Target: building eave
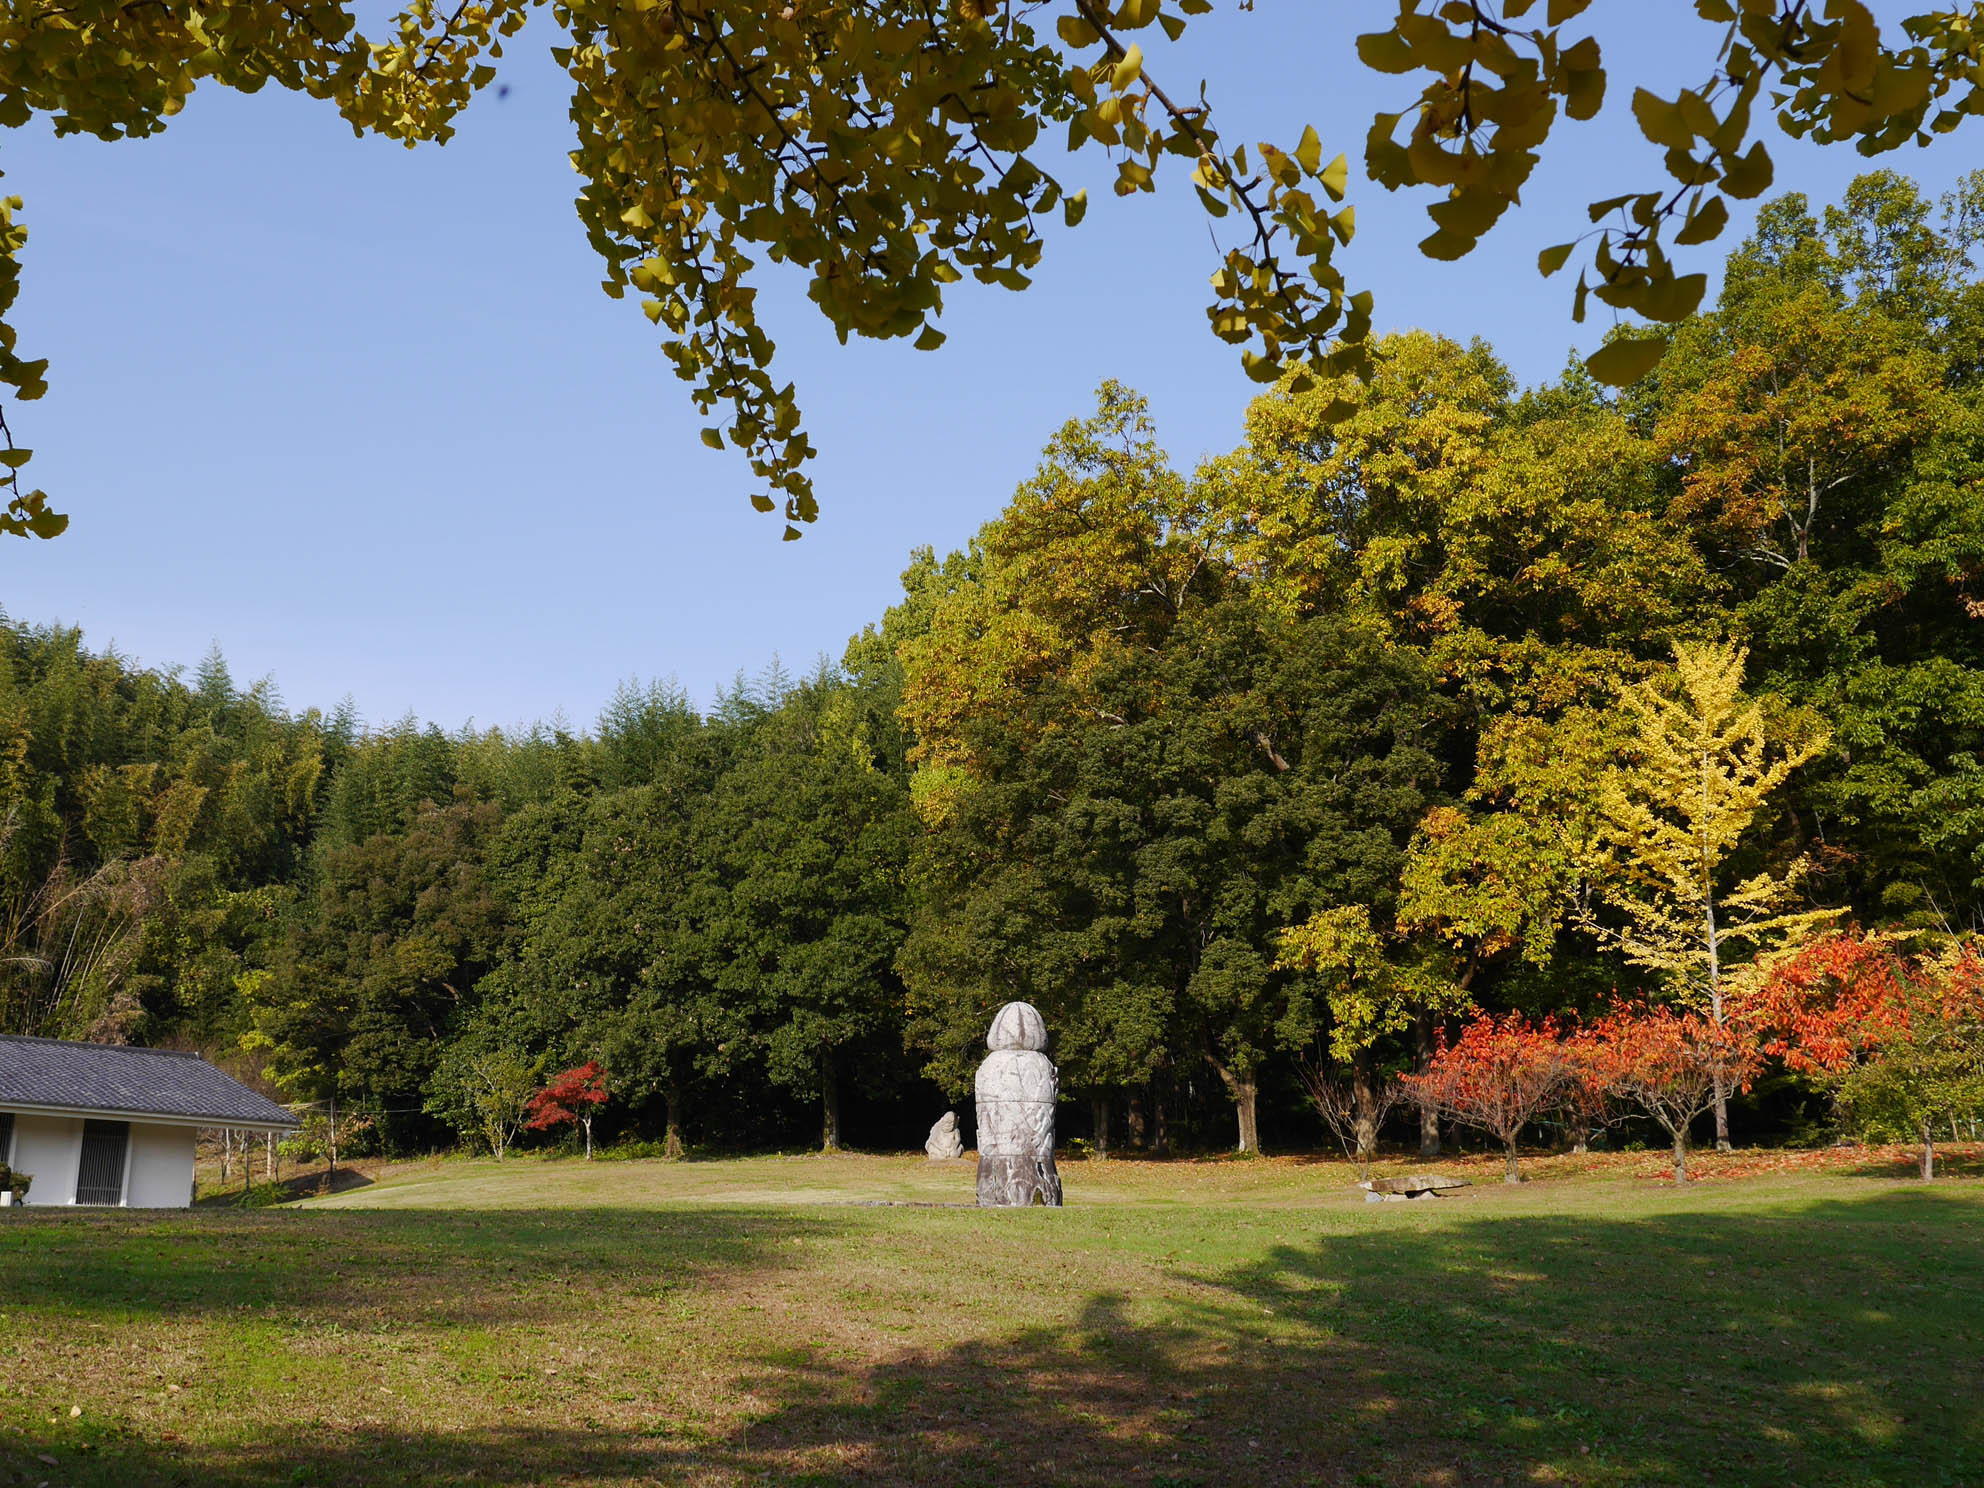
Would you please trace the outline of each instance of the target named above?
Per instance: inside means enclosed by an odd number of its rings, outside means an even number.
[[[223,1128],[261,1132],[281,1133],[293,1131],[301,1125],[299,1118],[289,1117],[281,1121],[220,1115],[199,1115],[71,1106],[43,1105],[13,1101],[0,1101],[0,1111],[16,1114],[131,1121],[144,1124],[199,1128]]]

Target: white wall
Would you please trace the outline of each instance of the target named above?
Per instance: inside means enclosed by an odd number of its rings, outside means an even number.
[[[191,1202],[195,1153],[195,1129],[186,1127],[133,1123],[131,1127],[125,1202],[130,1207],[165,1208],[187,1207]]]
[[[191,1203],[196,1133],[195,1128],[132,1122],[123,1202],[130,1207],[165,1208],[187,1207]],[[33,1178],[26,1202],[31,1205],[65,1205],[73,1203],[80,1159],[83,1118],[15,1114],[13,1167]]]
[[[61,1205],[73,1202],[80,1154],[82,1118],[24,1114],[15,1114],[15,1127],[13,1167],[29,1175],[33,1180],[25,1201],[31,1205]]]

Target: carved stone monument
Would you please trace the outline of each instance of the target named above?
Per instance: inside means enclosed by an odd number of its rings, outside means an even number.
[[[926,1154],[930,1160],[947,1160],[960,1158],[963,1153],[963,1145],[958,1130],[956,1113],[947,1110],[932,1127],[926,1142]]]
[[[1029,1004],[1014,1001],[1001,1008],[994,1018],[986,1041],[990,1052],[977,1070],[975,1083],[978,1143],[977,1196],[982,1207],[1061,1206],[1063,1193],[1054,1158],[1055,1106],[1058,1082],[1056,1069],[1045,1053],[1047,1035],[1041,1015]]]

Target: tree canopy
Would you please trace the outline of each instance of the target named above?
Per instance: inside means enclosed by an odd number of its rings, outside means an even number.
[[[741,451],[757,483],[753,504],[783,514],[787,538],[817,516],[798,389],[778,377],[773,340],[756,307],[763,263],[792,264],[807,274],[809,298],[837,333],[939,345],[946,289],[963,280],[1026,289],[1054,217],[1073,227],[1087,202],[1052,170],[1057,151],[1101,152],[1119,195],[1190,187],[1215,225],[1208,323],[1260,382],[1364,371],[1373,300],[1346,283],[1334,253],[1355,231],[1347,141],[1325,140],[1312,124],[1280,142],[1236,143],[1219,132],[1217,102],[1192,82],[1194,25],[1214,0],[562,0],[549,6],[556,62],[571,77],[579,215],[615,297],[635,293],[708,425],[704,442]],[[1544,275],[1581,263],[1571,314],[1584,320],[1590,299],[1661,325],[1688,320],[1708,282],[1686,253],[1725,231],[1732,202],[1759,197],[1773,182],[1763,116],[1785,135],[1877,153],[1950,132],[1984,107],[1974,6],[1923,7],[1885,31],[1863,0],[1694,0],[1708,37],[1697,72],[1670,95],[1637,88],[1628,106],[1659,163],[1591,183],[1590,230],[1541,252]],[[0,126],[47,118],[58,133],[124,140],[158,133],[204,83],[252,93],[271,84],[321,99],[360,131],[412,144],[446,142],[538,2],[414,3],[372,29],[340,0],[249,0],[192,10],[113,0],[19,0],[0,13]],[[1430,188],[1428,257],[1462,257],[1515,205],[1561,123],[1589,121],[1608,105],[1606,31],[1587,0],[1400,0],[1388,23],[1359,37],[1346,65],[1411,79],[1421,91],[1402,111],[1377,114],[1361,145],[1365,174],[1384,189]],[[0,382],[18,402],[43,394],[48,362],[19,351],[8,315],[21,287],[22,201],[0,201]],[[4,532],[52,537],[68,520],[21,477],[29,458],[0,414]],[[1603,382],[1630,383],[1661,359],[1665,335],[1612,338],[1587,363]]]

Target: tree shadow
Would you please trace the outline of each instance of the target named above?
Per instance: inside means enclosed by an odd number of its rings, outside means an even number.
[[[793,1239],[828,1239],[842,1229],[830,1214],[810,1211],[701,1207],[651,1210],[586,1209],[531,1211],[284,1209],[153,1211],[79,1210],[27,1212],[33,1219],[0,1224],[0,1297],[34,1298],[38,1309],[89,1321],[249,1314],[274,1323],[332,1324],[390,1314],[398,1326],[423,1329],[506,1325],[564,1315],[574,1303],[557,1286],[582,1286],[585,1293],[645,1295],[690,1286],[712,1286],[791,1265]]]
[[[1919,1177],[1920,1148],[1912,1146],[1894,1146],[1865,1150],[1866,1161],[1841,1169],[1852,1176],[1915,1179]],[[1984,1177],[1984,1145],[1965,1142],[1937,1145],[1934,1152],[1936,1181]]]
[[[722,1422],[526,1419],[454,1432],[414,1425],[330,1432],[305,1422],[283,1439],[220,1450],[106,1436],[86,1455],[64,1445],[56,1422],[24,1443],[20,1483],[241,1488],[281,1482],[339,1488],[649,1484],[1120,1485],[1592,1485],[1719,1484],[1873,1488],[1984,1483],[1984,1371],[1974,1342],[1984,1328],[1984,1244],[1975,1204],[1895,1189],[1850,1201],[1637,1219],[1454,1213],[1452,1206],[1372,1206],[1352,1231],[1278,1245],[1251,1264],[1214,1271],[1172,1263],[1155,1295],[1095,1289],[1053,1325],[1001,1329],[971,1312],[948,1322],[988,1334],[858,1361],[805,1336],[739,1360],[719,1389],[736,1406]],[[727,1216],[682,1240],[766,1265],[771,1217]],[[526,1252],[577,1237],[576,1225],[526,1240]],[[472,1226],[449,1234],[473,1252],[480,1237]]]
[[[333,1175],[325,1166],[297,1171],[280,1177],[272,1184],[257,1181],[250,1186],[254,1194],[267,1194],[272,1189],[278,1197],[251,1205],[244,1204],[245,1195],[239,1187],[216,1186],[196,1198],[191,1207],[198,1209],[220,1209],[267,1206],[270,1202],[288,1202],[335,1193],[340,1194],[372,1186],[376,1180],[358,1169],[341,1165]]]

